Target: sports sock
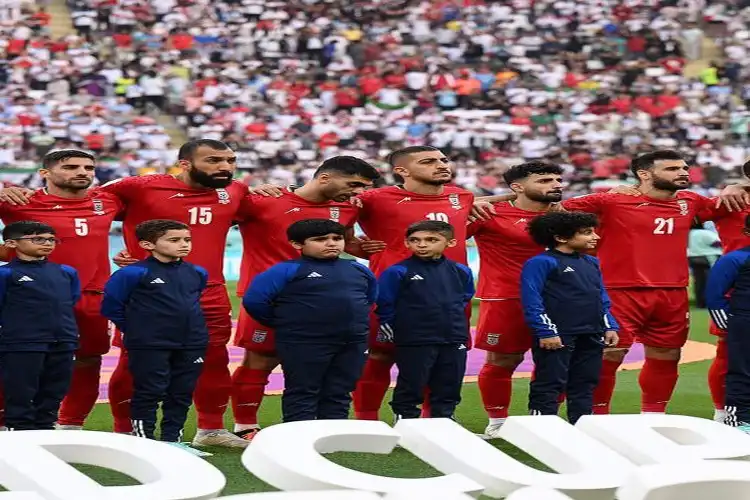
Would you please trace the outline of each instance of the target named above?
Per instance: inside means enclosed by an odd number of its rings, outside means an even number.
[[[496,365],[485,363],[481,369],[478,376],[478,385],[485,409],[490,419],[503,419],[507,417],[511,400],[512,392],[512,376],[514,370]]]
[[[424,393],[424,397],[423,402],[421,408],[421,413],[420,418],[430,418],[431,414],[431,408],[429,399],[430,397],[430,392],[429,388],[425,388]]]
[[[245,430],[253,426],[257,426],[257,415],[264,396],[265,385],[267,385],[271,371],[254,369],[243,366],[239,366],[232,375],[232,405],[235,422],[235,431]]]
[[[726,376],[728,368],[727,347],[725,341],[719,340],[716,346],[716,355],[711,364],[708,371],[708,383],[712,400],[716,410],[724,410],[725,403],[726,383]]]
[[[390,371],[393,363],[378,359],[372,358],[368,358],[361,377],[353,395],[353,400],[356,418],[362,420],[379,420],[379,411],[386,393],[390,385]]]
[[[127,354],[126,350],[121,350],[117,365],[110,379],[108,389],[108,397],[114,423],[114,432],[119,433],[130,433],[133,431],[130,411],[130,404],[133,394],[133,381],[128,369]]]
[[[101,358],[95,359],[88,358],[85,364],[75,364],[69,390],[61,404],[57,421],[61,425],[68,425],[83,426],[86,418],[94,407],[99,395],[99,386],[101,366]]]
[[[615,361],[604,359],[602,363],[602,367],[600,373],[600,379],[593,396],[593,414],[597,414],[601,415],[610,413],[610,406],[612,397],[616,383],[616,373],[622,362],[623,361]]]
[[[667,404],[670,400],[678,379],[678,360],[668,360],[646,357],[643,367],[639,376],[639,382],[642,392],[642,401],[641,408],[642,412],[651,413],[665,413]]]
[[[198,416],[198,422],[197,429],[202,430],[215,430],[224,429],[224,415],[229,402],[232,386],[232,381],[228,366],[229,360],[227,348],[223,345],[208,345],[204,359],[204,366],[194,392],[194,401]]]

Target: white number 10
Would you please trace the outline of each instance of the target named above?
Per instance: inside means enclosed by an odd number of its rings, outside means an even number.
[[[657,218],[654,220],[655,228],[653,234],[661,235],[668,234],[673,234],[674,228],[674,218]]]
[[[437,212],[433,212],[427,214],[426,218],[430,220],[435,221],[449,222],[449,218],[448,217],[445,213]]]

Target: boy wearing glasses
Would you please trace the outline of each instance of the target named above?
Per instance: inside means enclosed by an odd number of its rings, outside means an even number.
[[[57,240],[53,227],[34,221],[18,221],[5,227],[2,234],[6,246],[15,252],[15,258],[0,269],[0,378],[5,390],[5,420],[8,430],[53,430],[60,404],[68,389],[73,371],[74,352],[78,347],[78,331],[73,309],[81,294],[78,272],[72,267],[49,262],[48,257],[56,247]]]

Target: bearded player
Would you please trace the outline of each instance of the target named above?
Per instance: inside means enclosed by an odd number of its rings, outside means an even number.
[[[295,222],[304,219],[331,219],[348,227],[346,252],[356,256],[367,257],[367,253],[380,251],[383,247],[382,242],[362,241],[354,237],[353,227],[360,209],[348,201],[371,186],[379,176],[377,170],[364,160],[349,156],[337,156],[324,161],[316,171],[311,181],[294,190],[282,189],[278,197],[252,196],[249,212],[239,226],[243,239],[243,253],[237,293],[241,298],[254,277],[277,263],[299,257],[299,252],[292,247],[286,237],[286,229]],[[232,400],[236,435],[251,440],[259,429],[257,415],[270,373],[280,364],[275,349],[274,332],[254,320],[241,308],[234,344],[245,349],[244,363],[233,372]]]
[[[474,236],[479,254],[481,265],[477,295],[480,301],[479,316],[475,346],[487,352],[486,361],[479,373],[478,384],[489,422],[484,435],[491,439],[500,437],[498,433],[508,414],[512,392],[512,375],[523,360],[525,353],[531,348],[532,336],[524,320],[519,294],[519,283],[522,266],[526,261],[544,250],[533,241],[527,230],[527,225],[534,217],[549,210],[552,203],[562,200],[562,169],[557,165],[536,161],[510,167],[503,175],[504,180],[516,196],[515,200],[495,203],[495,214],[485,219],[474,220],[468,227],[469,237]]]
[[[687,289],[689,275],[686,257],[688,234],[693,221],[699,213],[711,213],[714,205],[712,200],[684,190],[690,186],[687,163],[678,152],[661,150],[639,156],[632,161],[631,170],[638,179],[638,197],[622,194],[594,194],[564,201],[565,210],[585,211],[597,214],[600,218],[602,239],[597,254],[600,260],[605,283],[613,304],[612,312],[621,324],[620,341],[617,348],[605,350],[600,382],[594,396],[594,414],[608,414],[616,379],[616,373],[633,341],[641,342],[645,349],[645,361],[639,377],[642,394],[641,410],[645,413],[664,413],[677,381],[681,349],[687,339],[689,324],[689,309]]]
[[[469,191],[448,185],[452,179],[452,170],[449,159],[436,148],[425,146],[412,146],[394,152],[388,157],[394,173],[403,178],[403,186],[392,186],[366,191],[358,197],[362,206],[359,216],[359,224],[368,237],[385,243],[387,249],[370,257],[370,268],[376,276],[389,266],[407,258],[410,254],[404,243],[404,232],[412,223],[426,219],[447,222],[455,227],[458,244],[446,251],[446,257],[466,265],[466,228],[474,197]],[[360,419],[376,420],[385,394],[390,384],[390,371],[394,363],[394,345],[378,334],[377,324],[373,324],[370,333],[369,356],[353,398],[356,417]]]
[[[236,166],[236,155],[224,142],[206,139],[190,141],[181,147],[178,154],[179,165],[183,170],[179,175],[155,175],[125,178],[105,185],[101,189],[116,195],[126,204],[123,232],[127,249],[133,259],[145,258],[144,251],[139,247],[134,230],[137,224],[150,219],[168,219],[182,221],[190,226],[194,245],[189,261],[208,270],[208,285],[202,296],[201,304],[209,331],[210,338],[202,373],[195,390],[194,399],[198,416],[198,431],[193,441],[194,446],[246,447],[248,442],[225,430],[223,420],[231,390],[228,353],[226,346],[231,336],[231,308],[223,275],[224,250],[228,231],[234,220],[242,219],[244,210],[249,208],[247,188],[244,184],[232,180]],[[117,431],[125,431],[129,416],[129,402],[132,394],[132,380],[127,372],[126,352],[122,351],[119,364],[110,381],[110,401]]]
[[[82,297],[74,309],[81,343],[75,355],[74,371],[69,391],[62,403],[59,413],[58,429],[81,429],[98,398],[102,357],[110,348],[108,321],[99,313],[104,285],[110,274],[109,249],[109,233],[112,222],[123,207],[117,197],[106,193],[95,193],[89,189],[94,180],[95,158],[91,154],[76,150],[59,150],[48,153],[43,159],[39,173],[45,182],[45,188],[31,192],[28,204],[16,205],[5,196],[0,197],[4,202],[0,204],[0,217],[6,225],[20,220],[34,220],[51,225],[60,241],[50,258],[54,262],[71,266],[77,270],[82,286]]]

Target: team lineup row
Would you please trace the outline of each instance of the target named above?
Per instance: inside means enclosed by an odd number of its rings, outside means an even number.
[[[107,322],[99,313],[103,287],[110,274],[108,236],[112,220],[121,219],[127,249],[115,261],[124,266],[146,257],[133,232],[138,223],[158,218],[188,223],[195,244],[188,260],[206,269],[209,277],[201,301],[209,332],[209,345],[194,396],[199,428],[193,444],[244,447],[258,430],[257,415],[269,375],[278,364],[273,332],[241,311],[234,343],[246,349],[242,365],[230,376],[226,346],[231,337],[231,310],[222,274],[225,237],[232,223],[240,223],[244,251],[238,293],[242,295],[255,275],[276,264],[299,256],[286,239],[286,228],[300,219],[325,218],[346,225],[346,252],[368,259],[374,275],[409,256],[403,234],[413,222],[426,219],[451,223],[458,244],[446,250],[446,257],[466,265],[466,238],[474,236],[482,264],[476,296],[481,300],[475,346],[488,352],[479,376],[479,387],[489,419],[486,435],[494,438],[507,415],[511,397],[511,376],[532,344],[519,300],[519,282],[522,265],[544,249],[530,238],[525,226],[533,217],[551,209],[591,212],[599,216],[601,240],[598,252],[603,275],[620,328],[618,347],[605,350],[599,385],[594,394],[594,413],[608,413],[617,369],[634,340],[645,344],[646,359],[640,378],[643,412],[664,412],[676,383],[679,356],[688,334],[688,270],[685,256],[689,230],[695,219],[714,220],[727,251],[745,246],[744,210],[750,200],[743,186],[728,186],[717,201],[684,190],[689,187],[688,166],[678,153],[660,150],[633,159],[632,169],[639,186],[562,201],[562,170],[557,166],[536,161],[512,167],[503,175],[514,194],[476,200],[468,191],[451,186],[452,172],[448,159],[437,149],[419,146],[397,151],[388,159],[404,184],[368,190],[379,173],[366,162],[349,156],[326,159],[310,182],[294,190],[266,186],[250,193],[245,185],[232,181],[237,156],[224,143],[199,139],[183,146],[178,153],[182,174],[126,178],[92,189],[96,160],[87,153],[71,150],[48,153],[41,171],[47,187],[36,192],[9,187],[0,192],[0,217],[6,223],[32,219],[52,226],[61,242],[51,259],[77,269],[83,293],[75,311],[81,339],[71,386],[61,407],[58,422],[62,428],[79,428],[97,400],[102,355],[110,349]],[[390,369],[394,362],[393,346],[372,324],[368,359],[353,396],[356,418],[375,420],[390,382]],[[130,405],[132,382],[127,369],[126,351],[111,378],[109,391],[116,432],[131,432]],[[720,341],[710,386],[718,408],[723,408],[722,369],[726,354]],[[223,428],[223,417],[231,395],[235,423],[234,433]],[[358,223],[367,237],[354,237],[353,224]],[[423,414],[429,415],[429,405],[423,405]]]

